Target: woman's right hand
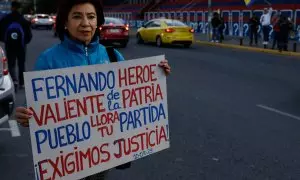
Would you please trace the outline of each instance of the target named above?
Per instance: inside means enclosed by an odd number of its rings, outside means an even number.
[[[29,127],[29,120],[32,116],[32,114],[30,110],[24,107],[17,107],[16,110],[16,116],[15,114],[18,123],[25,127]]]

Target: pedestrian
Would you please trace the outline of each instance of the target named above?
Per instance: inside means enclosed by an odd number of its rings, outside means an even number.
[[[19,86],[20,88],[24,88],[24,78],[23,74],[25,71],[26,49],[26,45],[31,41],[32,37],[31,29],[30,24],[23,16],[19,11],[21,5],[19,2],[13,1],[11,4],[11,13],[4,17],[0,22],[0,40],[5,43],[6,54],[8,61],[8,68],[11,76],[14,82],[15,86]],[[18,79],[16,73],[16,60],[18,64]]]
[[[280,30],[278,38],[279,51],[288,51],[288,41],[290,32],[292,29],[291,23],[286,16],[282,15],[281,16],[279,22],[279,26]]]
[[[258,17],[254,14],[249,20],[249,25],[250,31],[249,35],[250,37],[250,41],[249,45],[252,46],[253,42],[253,37],[254,39],[256,47],[258,44],[258,31],[260,23]]]
[[[221,21],[218,13],[216,12],[215,12],[211,21],[212,29],[212,42],[216,42],[218,43],[220,39],[219,34],[219,28],[221,25]]]
[[[279,49],[278,42],[279,35],[280,31],[280,24],[279,22],[280,18],[280,14],[278,14],[272,19],[273,31],[274,35],[273,38],[273,42],[272,49],[275,49],[276,44],[277,45],[277,49]]]
[[[262,24],[263,38],[263,44],[266,48],[269,42],[269,35],[271,28],[270,28],[272,12],[273,11],[271,7],[269,9],[265,8],[264,10],[264,14],[261,16],[260,20],[261,26]]]
[[[221,23],[219,29],[220,41],[223,41],[224,39],[224,33],[225,25],[224,18],[220,16],[220,21]]]
[[[37,60],[35,67],[35,71],[44,70],[57,69],[71,67],[110,63],[109,56],[106,48],[99,43],[99,34],[98,30],[104,23],[104,15],[100,0],[62,0],[58,10],[57,19],[57,32],[61,42],[43,52]],[[18,107],[16,110],[16,118],[19,124],[26,127],[29,127],[29,120],[32,114],[26,107]],[[100,173],[84,178],[89,180],[93,179],[104,180],[108,171]],[[158,65],[163,68],[167,76],[171,70],[167,60],[164,60]],[[124,59],[122,55],[117,50],[113,50],[117,61],[123,61]]]

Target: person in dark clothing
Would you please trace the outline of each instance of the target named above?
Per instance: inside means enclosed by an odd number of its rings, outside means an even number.
[[[0,22],[0,41],[5,42],[5,48],[8,61],[8,65],[9,71],[14,82],[16,86],[18,85],[22,88],[24,88],[24,79],[23,72],[25,72],[26,45],[31,41],[32,37],[31,29],[30,24],[18,11],[21,5],[19,2],[13,1],[11,4],[11,13],[4,17]],[[18,75],[18,79],[15,72],[16,64],[16,60],[18,63],[18,69],[19,67]]]
[[[279,22],[280,31],[279,34],[278,39],[279,51],[285,50],[283,51],[288,51],[288,42],[289,34],[292,28],[290,21],[288,20],[286,16],[281,16]]]
[[[272,18],[273,30],[274,35],[273,40],[272,50],[273,48],[274,50],[276,45],[277,45],[277,49],[279,49],[278,42],[279,35],[280,31],[280,26],[279,21],[280,17],[278,14],[273,20]]]
[[[221,23],[219,29],[220,40],[223,41],[224,39],[224,33],[223,32],[225,28],[225,24],[224,19],[223,17],[220,17],[220,21]]]
[[[215,12],[212,19],[211,23],[213,32],[211,33],[213,33],[212,36],[212,41],[215,42],[219,42],[219,28],[221,25],[221,21],[218,13],[216,12]]]
[[[253,15],[249,20],[250,36],[250,46],[252,46],[253,42],[253,37],[255,41],[255,45],[259,44],[258,43],[258,30],[260,23],[258,17],[255,15]]]

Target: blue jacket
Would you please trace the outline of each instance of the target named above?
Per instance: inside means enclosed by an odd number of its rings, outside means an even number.
[[[110,63],[109,57],[104,46],[101,45],[98,38],[94,38],[94,40],[87,46],[79,42],[72,40],[65,36],[64,41],[48,49],[40,55],[35,65],[35,70],[44,70],[57,69],[71,67],[89,65],[102,64],[106,64]],[[115,51],[118,61],[123,61],[124,59],[122,55],[116,50]]]

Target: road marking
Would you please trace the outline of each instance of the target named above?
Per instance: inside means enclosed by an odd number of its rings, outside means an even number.
[[[0,119],[0,125],[7,121],[8,119],[9,121],[9,119],[8,115],[5,115],[4,117]]]
[[[1,154],[0,156],[3,157],[13,157],[24,158],[29,157],[29,155],[24,153],[23,154],[19,153],[17,154]]]
[[[17,137],[21,136],[19,128],[17,122],[14,120],[9,120],[9,118],[7,114],[5,117],[4,115],[4,117],[0,119],[0,125],[7,121],[8,121],[9,125],[10,128],[0,128],[0,132],[3,131],[10,131],[12,136],[13,137]]]
[[[14,120],[10,120],[8,121],[11,131],[12,138],[13,137],[17,137],[21,136],[19,128],[17,122]]]
[[[11,129],[9,128],[1,128],[0,131],[11,131]]]
[[[293,119],[298,120],[300,121],[300,117],[293,115],[292,114],[281,111],[274,108],[269,107],[264,105],[255,105],[258,107],[272,112],[288,117]]]

